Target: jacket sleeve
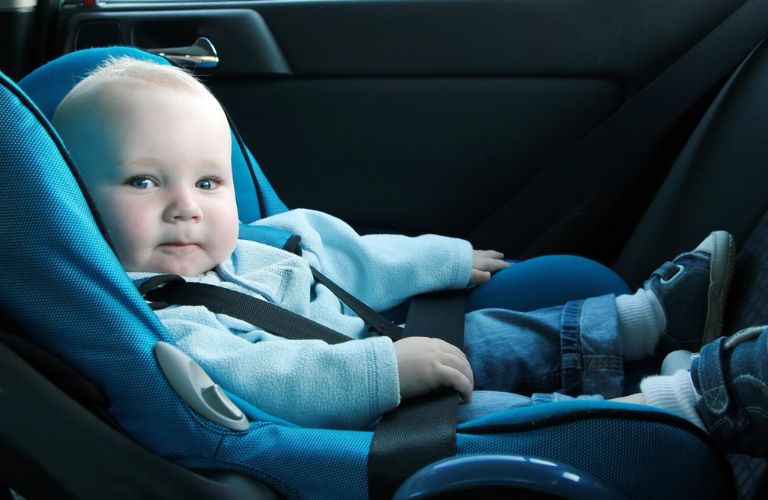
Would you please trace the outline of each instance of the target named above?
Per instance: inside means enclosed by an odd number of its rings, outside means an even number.
[[[350,226],[339,219],[321,212],[299,209],[263,219],[255,223],[285,230],[301,236],[303,256],[310,264],[351,293],[375,309],[384,310],[393,307],[409,297],[422,293],[467,286],[470,278],[472,261],[472,248],[469,242],[460,239],[428,234],[416,237],[386,234],[359,235]]]
[[[211,312],[201,306],[178,306],[155,311],[180,348],[196,360],[219,385],[270,414],[306,427],[362,429],[399,404],[399,383],[396,357],[392,343],[388,338],[377,337],[331,345],[317,340],[286,340],[259,330],[240,320]]]

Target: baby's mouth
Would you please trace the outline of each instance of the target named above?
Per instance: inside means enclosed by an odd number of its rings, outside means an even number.
[[[178,241],[174,242],[168,242],[160,244],[160,247],[175,248],[180,249],[192,247],[199,246],[197,243],[189,242]]]

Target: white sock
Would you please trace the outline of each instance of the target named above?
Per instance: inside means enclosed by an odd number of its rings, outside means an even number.
[[[662,306],[653,292],[641,288],[633,295],[621,295],[615,298],[618,316],[618,333],[625,359],[630,361],[637,360],[653,355],[660,336],[666,326],[666,320]]]
[[[695,390],[688,370],[680,370],[670,376],[654,376],[645,378],[640,385],[645,401],[649,405],[661,408],[676,414],[695,424],[702,429],[706,430],[695,409],[695,405],[700,397]]]

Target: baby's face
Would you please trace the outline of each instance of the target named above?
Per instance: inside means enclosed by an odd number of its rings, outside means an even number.
[[[184,89],[167,89],[140,85],[126,88],[123,83],[122,88],[108,90],[96,107],[98,111],[83,123],[67,126],[65,117],[62,135],[82,173],[113,240],[118,256],[126,270],[170,273],[191,276],[210,270],[230,255],[237,241],[238,219],[231,168],[230,130],[225,117],[217,102],[208,95]]]

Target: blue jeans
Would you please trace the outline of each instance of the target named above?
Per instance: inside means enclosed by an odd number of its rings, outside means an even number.
[[[581,395],[576,398],[556,392],[552,393],[535,393],[530,396],[525,396],[513,393],[508,393],[493,391],[486,391],[478,390],[473,393],[472,403],[460,404],[458,414],[458,425],[487,415],[510,409],[560,401],[576,399],[597,400],[605,399],[600,395]]]
[[[691,367],[692,380],[701,397],[696,406],[696,410],[710,434],[722,447],[725,451],[760,456],[768,456],[768,327],[755,327],[743,330],[727,338],[722,337],[704,346],[698,356],[694,357]]]
[[[467,314],[465,322],[465,349],[474,373],[477,393],[472,402],[460,407],[460,422],[507,408],[529,404],[531,400],[519,394],[554,392],[574,396],[585,394],[610,398],[622,395],[624,373],[622,352],[617,333],[617,314],[614,294],[589,299],[571,301],[562,306],[538,310],[526,313],[500,309],[483,309]]]

